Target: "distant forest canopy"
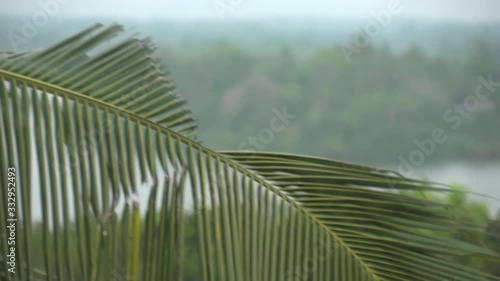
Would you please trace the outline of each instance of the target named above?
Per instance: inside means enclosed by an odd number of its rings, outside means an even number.
[[[221,40],[229,42],[250,52],[259,54],[263,52],[274,51],[286,46],[293,48],[295,55],[311,55],[318,49],[352,42],[355,33],[359,30],[363,31],[369,22],[374,22],[374,18],[350,20],[340,19],[305,18],[301,19],[272,18],[256,20],[218,20],[178,21],[153,19],[148,21],[123,18],[104,18],[100,17],[70,18],[62,16],[48,17],[47,23],[43,26],[36,25],[31,14],[27,16],[4,14],[0,10],[0,50],[9,50],[13,48],[9,41],[9,32],[27,39],[19,50],[26,50],[42,47],[71,35],[96,22],[107,23],[119,22],[134,31],[152,37],[156,43],[185,51],[197,51]],[[490,44],[500,43],[500,22],[488,22],[474,24],[456,21],[442,21],[405,18],[395,15],[387,26],[381,27],[381,33],[372,39],[374,46],[387,45],[398,54],[413,46],[419,46],[427,54],[453,56],[462,56],[474,45],[470,43],[479,38]],[[30,34],[29,25],[33,25],[34,35]]]
[[[126,20],[122,22],[143,34],[153,35],[158,47],[158,55],[178,87],[178,93],[186,97],[200,125],[200,139],[206,144],[216,149],[244,149],[273,150],[304,153],[369,164],[398,164],[401,158],[408,160],[413,151],[418,150],[426,154],[426,163],[464,160],[475,161],[500,161],[500,23],[476,25],[434,22],[423,24],[416,21],[406,20],[391,24],[369,45],[353,56],[349,62],[339,44],[352,42],[354,28],[362,26],[363,21],[308,21],[307,25],[299,21],[269,20],[258,22],[131,22]],[[46,27],[40,29],[22,46],[22,50],[47,46],[88,25],[97,19],[73,20],[53,18]],[[22,36],[23,21],[14,16],[0,16],[0,50],[13,50],[8,38],[9,31]]]
[[[180,92],[187,97],[200,123],[202,140],[217,148],[267,149],[311,154],[352,161],[377,164],[391,164],[399,161],[400,156],[409,160],[410,153],[418,148],[427,155],[426,162],[467,160],[476,161],[494,161],[500,159],[500,45],[492,46],[476,41],[477,46],[468,54],[463,62],[453,58],[430,58],[417,46],[397,56],[386,47],[366,48],[349,64],[338,47],[322,48],[306,61],[297,59],[291,46],[272,54],[252,55],[227,43],[217,44],[194,56],[183,56],[181,51],[160,50],[160,55],[165,57]],[[285,107],[287,114],[294,116],[283,130],[266,130],[278,109],[282,114]],[[487,80],[496,85],[488,93]]]

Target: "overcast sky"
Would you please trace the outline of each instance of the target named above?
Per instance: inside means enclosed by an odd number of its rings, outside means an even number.
[[[32,15],[41,9],[41,3],[56,1],[64,2],[60,7],[59,15],[93,15],[100,16],[107,15],[118,17],[181,19],[218,19],[218,14],[215,7],[227,7],[233,3],[234,8],[224,13],[224,18],[233,19],[254,18],[275,16],[292,17],[301,17],[316,16],[334,18],[358,18],[369,17],[372,11],[379,11],[386,8],[389,2],[398,0],[290,0],[143,0],[139,1],[115,0],[0,0],[0,12]],[[500,20],[500,0],[400,0],[403,8],[401,15],[410,17],[414,16],[437,19],[457,19],[471,21],[483,21]]]

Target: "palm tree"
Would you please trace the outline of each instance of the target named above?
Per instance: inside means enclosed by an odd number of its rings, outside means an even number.
[[[174,93],[174,88],[151,55],[153,50],[150,40],[123,36],[122,27],[95,25],[47,49],[0,56],[0,149],[4,152],[0,157],[0,229],[9,231],[3,234],[14,238],[15,246],[2,239],[0,247],[0,280],[181,280],[185,277],[191,280],[358,280],[388,281],[405,280],[500,280],[483,272],[451,262],[451,257],[470,254],[498,260],[498,255],[486,249],[440,235],[474,227],[463,223],[450,206],[400,193],[406,190],[447,192],[446,186],[405,178],[394,172],[326,159],[291,154],[241,151],[214,151],[196,140],[196,125],[183,99]],[[197,267],[199,275],[192,275]]]

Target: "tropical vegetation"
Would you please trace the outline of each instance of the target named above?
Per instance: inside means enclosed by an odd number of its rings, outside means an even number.
[[[0,229],[6,229],[10,223],[9,198],[16,197],[15,274],[5,254],[0,255],[0,279],[7,280],[353,280],[393,281],[398,280],[500,280],[481,266],[466,259],[497,263],[500,257],[496,250],[467,237],[499,229],[494,223],[482,229],[480,222],[469,220],[450,203],[416,196],[413,192],[456,194],[446,186],[421,180],[410,179],[392,171],[310,156],[261,151],[216,151],[203,144],[196,135],[196,122],[157,61],[152,56],[154,48],[150,40],[124,34],[121,25],[95,25],[46,49],[2,55],[0,61],[0,169],[5,176],[0,183]],[[2,239],[1,253],[11,252],[11,245]]]

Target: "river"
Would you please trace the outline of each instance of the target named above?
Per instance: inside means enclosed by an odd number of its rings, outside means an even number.
[[[459,183],[469,188],[471,192],[477,193],[494,198],[483,198],[485,197],[471,195],[470,199],[473,200],[484,201],[490,208],[491,215],[495,215],[500,209],[500,163],[487,163],[489,164],[467,163],[451,163],[444,165],[424,167],[416,171],[414,176],[419,177],[426,178],[433,181],[446,184]]]

